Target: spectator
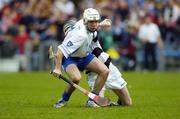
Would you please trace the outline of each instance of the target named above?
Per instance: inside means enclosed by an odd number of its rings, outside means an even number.
[[[54,5],[54,10],[57,11],[58,15],[59,13],[63,13],[61,14],[62,16],[60,17],[65,17],[63,18],[67,19],[73,16],[74,16],[75,12],[75,7],[72,1],[68,0],[55,0]]]
[[[44,66],[43,64],[44,68],[44,69],[48,69],[48,64],[49,66],[48,60],[47,53],[44,53],[47,52],[50,45],[57,46],[58,46],[57,34],[58,34],[57,30],[57,26],[55,24],[51,24],[47,29],[45,32],[41,33],[40,40],[41,38],[41,44],[42,42],[43,46],[44,51],[43,50],[44,54],[43,58],[44,60]]]
[[[151,17],[149,16],[145,16],[145,23],[144,23],[140,26],[139,33],[138,35],[140,40],[142,43],[144,51],[144,69],[149,70],[156,70],[158,67],[157,57],[156,56],[157,46],[158,44],[161,48],[162,47],[162,43],[161,36],[158,26],[151,21]]]
[[[15,56],[16,50],[16,45],[13,43],[12,38],[13,36],[7,32],[7,33],[3,35],[5,36],[1,37],[2,39],[0,41],[0,57],[3,58],[11,58]]]
[[[121,41],[119,42],[118,51],[120,55],[120,61],[122,62],[122,66],[123,70],[127,71],[128,70],[135,70],[136,66],[136,50],[135,43],[134,43],[136,39],[136,31],[137,31],[135,27],[134,26],[130,26],[129,24],[127,31],[126,31],[123,33]]]
[[[20,25],[18,28],[18,34],[15,36],[13,42],[14,40],[14,42],[17,46],[17,52],[19,53],[17,53],[19,57],[20,61],[20,70],[22,71],[27,70],[27,58],[25,54],[25,45],[28,40],[29,40],[29,36],[26,31],[26,27],[24,25]]]
[[[14,21],[16,18],[16,13],[15,12],[11,12],[13,11],[9,8],[7,8],[3,11],[0,21],[0,26],[1,32],[2,30],[5,34],[7,32],[9,28],[13,26],[15,24]]]
[[[41,69],[42,70],[43,68],[42,67],[44,62],[43,61],[43,54],[42,45],[40,43],[40,37],[38,33],[34,31],[33,30],[30,34],[30,39],[26,44],[25,50],[26,56],[28,60],[28,70],[35,71],[37,71]]]
[[[118,51],[121,55],[121,62],[124,55],[127,59],[126,61],[129,61],[129,56],[127,56],[129,49],[134,49],[129,46],[136,46],[135,49],[136,49],[132,54],[136,51],[135,59],[137,59],[137,63],[141,63],[143,55],[141,55],[142,49],[141,49],[139,41],[135,40],[137,33],[134,31],[133,36],[131,31],[128,30],[128,24],[130,24],[139,29],[139,26],[143,21],[142,17],[146,14],[149,14],[153,20],[154,26],[156,23],[159,27],[164,44],[163,54],[162,57],[164,61],[171,59],[173,62],[178,62],[179,59],[177,57],[179,53],[179,35],[180,30],[179,26],[180,11],[179,0],[167,0],[163,1],[155,0],[113,0],[71,0],[0,0],[0,33],[1,31],[0,42],[1,56],[6,57],[14,56],[14,52],[6,52],[3,48],[8,46],[12,46],[12,49],[15,49],[14,42],[12,42],[12,39],[18,41],[19,37],[23,38],[17,34],[17,28],[23,24],[26,28],[26,34],[31,37],[27,44],[24,41],[25,45],[32,47],[29,49],[33,56],[32,60],[33,66],[31,69],[36,70],[44,69],[42,67],[48,64],[42,65],[46,61],[42,60],[45,55],[43,53],[43,49],[46,50],[49,39],[53,39],[53,41],[57,42],[61,42],[64,37],[63,32],[63,27],[65,21],[73,17],[80,19],[82,12],[85,9],[90,6],[96,8],[97,8],[101,11],[102,17],[101,19],[108,18],[112,20],[112,32],[103,31],[100,33],[103,39],[107,39],[104,41],[102,40],[102,44],[106,44],[103,46],[106,51],[109,47],[115,51],[119,47]],[[19,43],[18,46],[18,52],[15,52],[18,56],[24,52],[26,55],[27,50],[23,51],[23,47],[19,48]],[[148,43],[143,41],[143,47]],[[179,69],[179,66],[174,63],[173,67],[176,65]],[[163,64],[161,59],[161,61],[160,68]],[[32,38],[32,33],[36,34]],[[122,65],[123,69],[127,65]],[[158,63],[154,67],[158,67]],[[158,48],[154,45],[156,50]],[[107,38],[103,37],[107,35]],[[37,59],[37,62],[34,60]],[[176,60],[172,60],[173,59],[178,59]],[[169,67],[170,65],[166,66]]]
[[[25,44],[29,39],[29,36],[27,32],[26,31],[26,27],[24,25],[20,25],[18,28],[18,34],[14,37],[14,41],[15,43],[18,47],[18,54],[24,54],[24,50]]]

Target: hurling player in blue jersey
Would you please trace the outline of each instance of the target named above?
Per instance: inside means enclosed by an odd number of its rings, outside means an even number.
[[[106,81],[109,71],[105,64],[104,64],[90,52],[90,46],[92,41],[97,35],[97,31],[99,24],[100,19],[100,15],[98,11],[97,10],[92,8],[87,8],[89,9],[85,9],[83,14],[83,18],[77,22],[74,26],[73,30],[69,33],[66,36],[63,42],[58,47],[58,49],[56,53],[55,67],[53,71],[53,75],[56,77],[63,74],[62,73],[61,67],[64,67],[63,68],[68,75],[71,80],[75,83],[78,84],[81,78],[81,73],[79,72],[85,69],[94,72],[98,75],[92,91],[93,93],[98,95],[101,90],[103,87]],[[67,87],[65,89],[61,99],[56,103],[55,108],[58,108],[63,106],[68,102],[71,95],[75,89],[74,87],[68,84],[67,83]]]

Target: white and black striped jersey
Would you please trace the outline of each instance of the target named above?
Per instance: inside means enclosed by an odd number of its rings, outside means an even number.
[[[111,61],[111,59],[109,55],[110,54],[108,54],[102,50],[102,48],[98,40],[98,34],[93,40],[90,46],[90,49],[93,54],[101,61],[102,61],[108,68]]]

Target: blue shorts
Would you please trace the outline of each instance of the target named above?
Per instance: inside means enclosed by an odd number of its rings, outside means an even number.
[[[89,53],[86,57],[81,58],[77,57],[69,57],[67,58],[63,57],[62,64],[62,65],[64,69],[65,71],[67,67],[67,66],[71,64],[75,64],[81,72],[82,71],[86,68],[86,67],[92,60],[95,56],[93,54]]]

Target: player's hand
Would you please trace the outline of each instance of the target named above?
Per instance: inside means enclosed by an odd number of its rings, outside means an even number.
[[[112,21],[110,19],[106,19],[101,22],[100,23],[100,27],[111,27]]]
[[[60,76],[62,73],[60,69],[54,69],[52,72],[53,76],[56,77]]]

